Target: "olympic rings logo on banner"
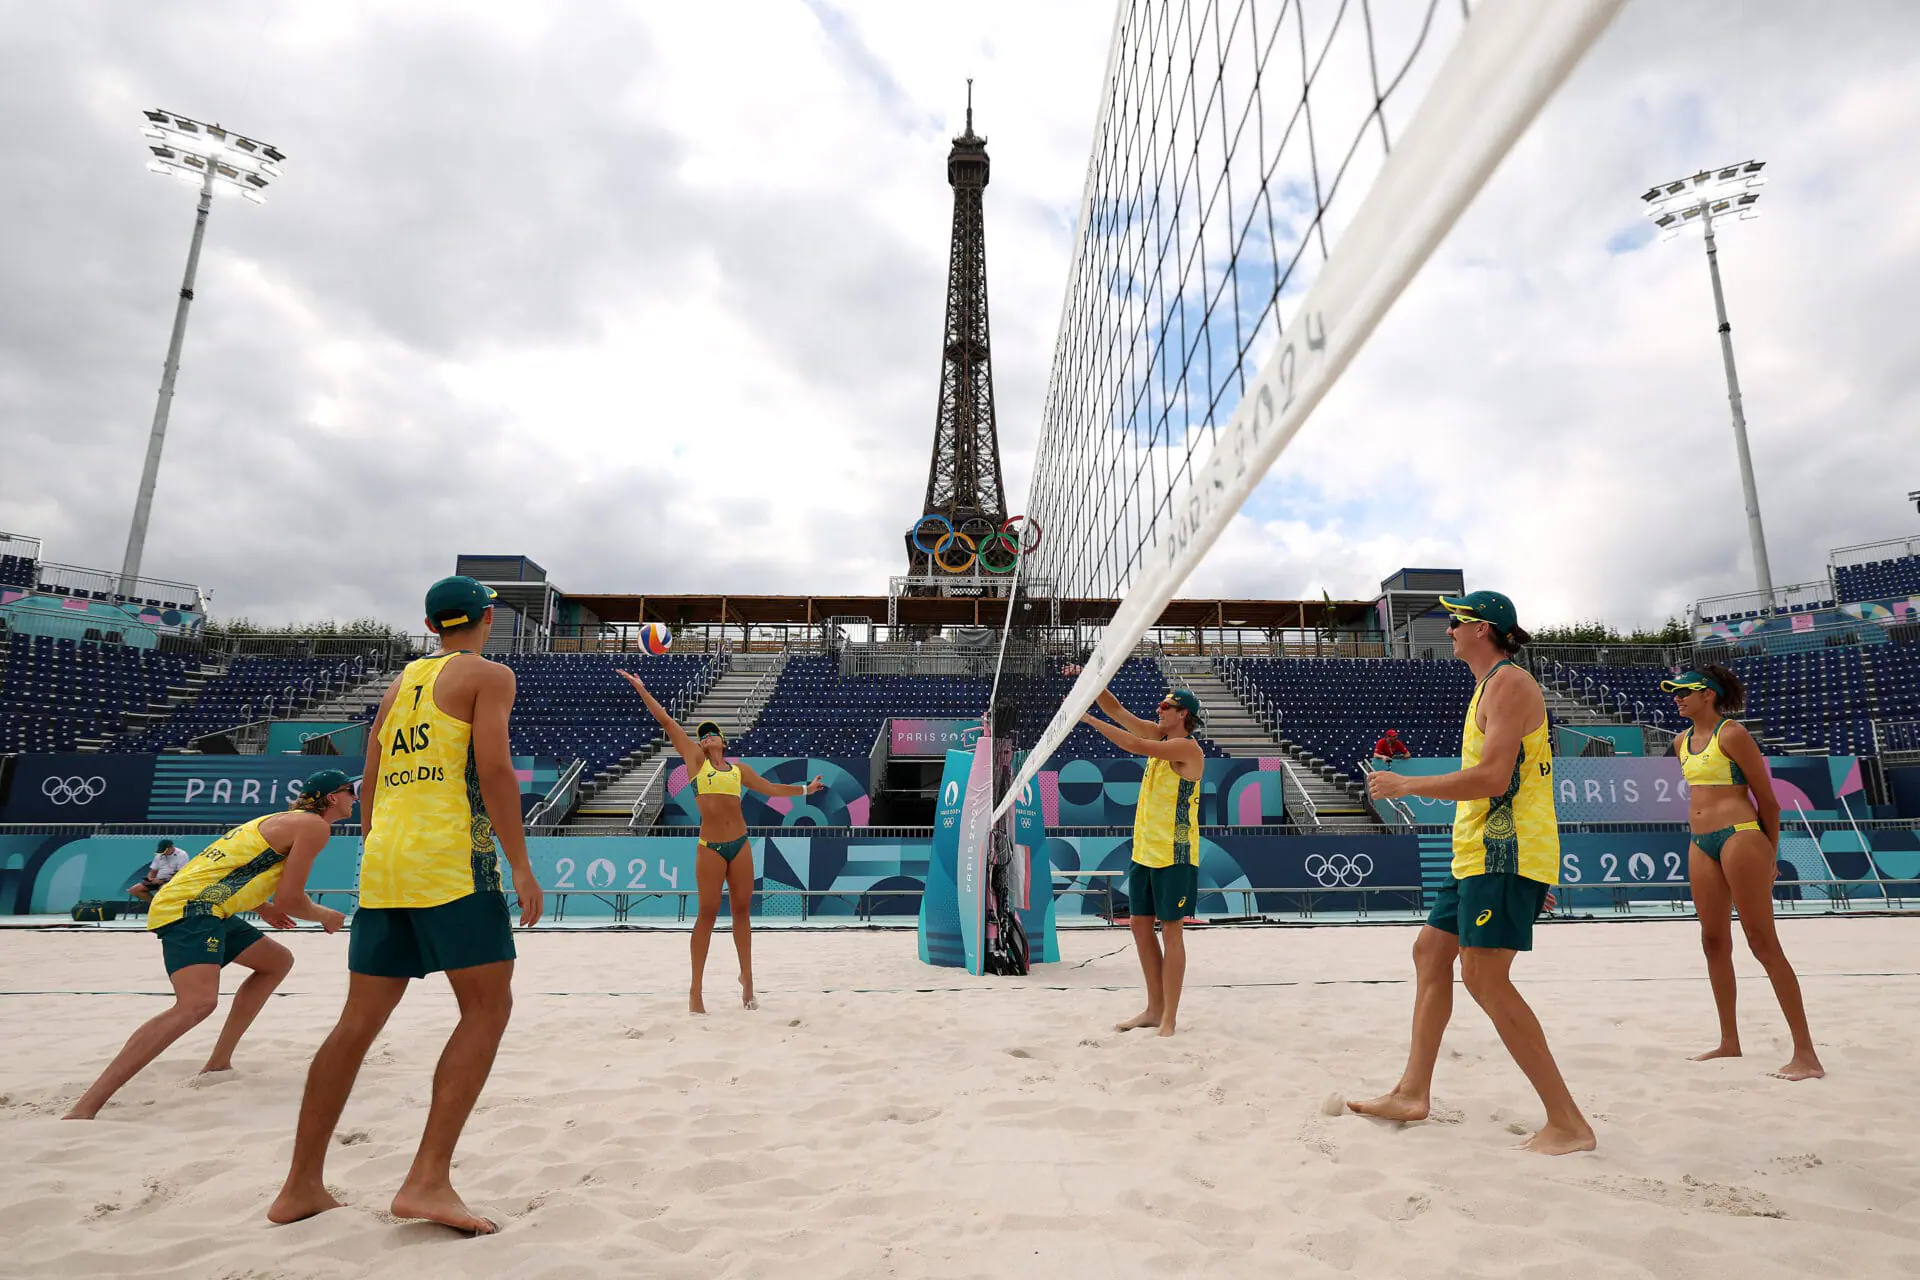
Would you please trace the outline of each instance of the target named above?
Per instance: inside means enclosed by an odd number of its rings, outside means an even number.
[[[1043,533],[1039,524],[1021,515],[1012,516],[997,526],[985,517],[970,517],[957,526],[945,515],[931,511],[921,517],[907,535],[915,549],[929,557],[936,566],[949,573],[962,574],[978,566],[991,574],[1004,575],[1013,572],[1021,556],[1038,548]]]
[[[50,776],[42,780],[42,793],[55,805],[75,804],[86,805],[103,795],[108,787],[105,779],[99,776],[62,778]]]
[[[1374,871],[1374,861],[1367,854],[1349,855],[1342,853],[1331,855],[1312,854],[1305,859],[1304,868],[1307,874],[1312,877],[1323,887],[1358,886]]]

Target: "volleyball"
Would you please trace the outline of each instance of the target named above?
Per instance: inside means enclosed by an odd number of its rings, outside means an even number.
[[[663,655],[671,650],[673,639],[672,634],[667,625],[657,622],[651,622],[644,625],[641,634],[641,644],[646,653],[654,655]]]

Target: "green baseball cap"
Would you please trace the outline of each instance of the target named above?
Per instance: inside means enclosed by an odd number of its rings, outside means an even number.
[[[1191,691],[1184,688],[1176,688],[1169,691],[1166,697],[1192,715],[1196,725],[1205,723],[1205,713],[1199,698]]]
[[[451,576],[433,583],[426,592],[425,605],[426,617],[437,627],[459,627],[478,621],[483,612],[492,605],[498,593],[468,576]]]
[[[1498,592],[1482,590],[1457,598],[1440,596],[1440,605],[1455,619],[1468,622],[1479,621],[1488,623],[1500,634],[1509,635],[1518,630],[1515,608],[1509,598]]]
[[[323,769],[309,776],[302,784],[300,794],[304,797],[323,797],[353,786],[353,780],[345,773],[337,769]]]

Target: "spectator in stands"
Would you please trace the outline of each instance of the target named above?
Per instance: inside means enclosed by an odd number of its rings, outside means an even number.
[[[173,1006],[140,1026],[65,1118],[91,1120],[115,1093],[184,1034],[209,1016],[217,1006],[221,968],[235,962],[252,971],[232,997],[228,1016],[201,1075],[232,1070],[232,1055],[241,1037],[293,965],[293,954],[238,916],[254,909],[275,928],[292,928],[295,918],[318,922],[331,934],[344,925],[343,913],[311,903],[304,886],[314,860],[331,838],[332,823],[347,818],[356,802],[351,779],[335,769],[312,774],[289,810],[245,822],[214,841],[169,879],[153,900],[147,923],[162,944],[164,960],[175,995]]]
[[[724,888],[731,904],[733,938],[740,967],[743,1006],[750,1010],[758,1008],[752,977],[750,913],[755,878],[753,857],[741,804],[742,786],[766,796],[799,797],[823,789],[824,783],[818,776],[804,784],[769,783],[743,762],[726,760],[726,740],[717,722],[703,720],[690,737],[633,672],[619,672],[631,684],[681,756],[701,814],[700,834],[696,854],[698,913],[691,941],[690,1014],[705,1015],[702,978]]]
[[[1113,722],[1088,713],[1081,720],[1124,750],[1147,757],[1136,806],[1129,885],[1130,925],[1146,988],[1146,1009],[1115,1026],[1119,1031],[1156,1026],[1161,1037],[1173,1036],[1186,967],[1183,922],[1197,911],[1200,844],[1199,801],[1204,771],[1204,755],[1194,735],[1203,722],[1202,704],[1190,690],[1173,689],[1158,703],[1153,722],[1131,714],[1112,692],[1104,689],[1095,703]],[[1075,677],[1080,668],[1070,666],[1064,674]]]
[[[1397,729],[1389,728],[1375,743],[1373,753],[1374,759],[1388,762],[1409,757],[1411,752],[1399,737]]]
[[[1564,1082],[1538,1020],[1509,977],[1516,953],[1531,949],[1533,924],[1559,877],[1559,843],[1548,719],[1543,693],[1530,674],[1512,659],[1530,637],[1517,623],[1513,602],[1498,592],[1480,591],[1459,598],[1441,597],[1455,656],[1467,664],[1478,683],[1466,709],[1460,771],[1425,778],[1378,771],[1369,776],[1369,790],[1376,800],[1415,796],[1456,802],[1451,879],[1441,890],[1413,948],[1417,982],[1411,1045],[1403,1074],[1393,1091],[1369,1101],[1348,1104],[1355,1112],[1400,1121],[1422,1120],[1430,1113],[1432,1074],[1451,1013],[1456,958],[1467,990],[1487,1013],[1512,1057],[1528,1077],[1546,1108],[1547,1122],[1526,1144],[1527,1150],[1554,1155],[1593,1149],[1596,1139]]]
[[[158,844],[154,855],[142,879],[129,888],[129,893],[142,899],[149,898],[177,874],[188,862],[190,856],[176,848],[170,839],[161,839]]]
[[[1661,683],[1691,726],[1673,741],[1689,791],[1691,844],[1689,877],[1720,1028],[1719,1045],[1696,1057],[1697,1061],[1742,1055],[1735,1009],[1736,981],[1732,958],[1731,914],[1736,908],[1749,949],[1766,971],[1792,1035],[1793,1057],[1773,1075],[1792,1081],[1825,1075],[1812,1042],[1797,977],[1778,940],[1773,913],[1773,885],[1777,875],[1781,810],[1763,754],[1747,729],[1725,717],[1745,708],[1745,688],[1727,667],[1708,663]]]
[[[444,971],[460,1014],[433,1075],[431,1105],[413,1161],[389,1208],[396,1218],[428,1219],[473,1235],[492,1234],[498,1226],[470,1212],[449,1179],[458,1138],[486,1082],[510,1016],[515,950],[499,860],[509,863],[521,927],[532,927],[543,913],[544,896],[529,861],[508,734],[516,688],[514,671],[481,656],[493,626],[495,591],[470,578],[458,575],[435,582],[425,594],[426,622],[439,639],[437,651],[408,664],[387,689],[367,737],[359,898],[348,954],[349,986],[339,1021],[313,1059],[301,1105],[289,1174],[266,1216],[275,1223],[298,1221],[340,1206],[323,1181],[326,1152],[365,1055],[413,980]]]

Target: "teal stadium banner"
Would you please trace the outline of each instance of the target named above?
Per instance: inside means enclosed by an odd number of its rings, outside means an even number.
[[[342,756],[363,756],[365,752],[365,724],[358,721],[285,720],[269,724],[266,748],[267,753],[300,753],[311,739],[330,736],[329,741]]]
[[[1199,911],[1206,916],[1299,909],[1311,889],[1316,910],[1357,910],[1362,889],[1373,911],[1416,905],[1419,886],[1445,879],[1445,835],[1441,835],[1430,866],[1426,835],[1319,836],[1220,832],[1203,838]],[[816,836],[800,828],[751,841],[757,878],[754,911],[762,918],[798,917],[803,908],[811,917],[916,916],[929,875],[931,842],[843,834]],[[565,898],[550,902],[550,914],[570,920],[625,916],[675,918],[693,907],[695,836],[530,838],[529,853],[542,887]],[[0,915],[65,915],[81,900],[122,898],[152,858],[156,837],[69,834],[0,836]],[[1871,897],[1881,892],[1920,896],[1920,836],[1910,830],[1844,831],[1814,837],[1789,831],[1782,836],[1780,898]],[[1563,890],[1577,909],[1598,909],[1619,900],[1656,901],[1685,897],[1685,833],[1672,829],[1628,834],[1569,833],[1563,837]],[[1122,908],[1132,843],[1126,836],[1050,836],[1043,845],[1060,914],[1103,915],[1109,891]],[[358,837],[336,836],[318,858],[308,884],[317,893],[354,891],[361,848]],[[215,836],[175,836],[180,848],[195,854]],[[1036,862],[1033,898],[1042,900],[1046,873]],[[1029,924],[1036,959],[1042,934]]]
[[[1080,826],[1132,826],[1144,764],[1140,757],[1069,761],[1056,769],[1042,769],[1037,776],[1042,817],[1049,830]],[[1206,759],[1202,787],[1200,819],[1203,826],[1250,826],[1281,825],[1286,823],[1279,758]]]
[[[1561,823],[1612,822],[1687,822],[1690,794],[1674,756],[1646,757],[1557,757],[1554,762],[1556,810]],[[1786,756],[1767,759],[1776,793],[1789,819],[1833,820],[1869,815],[1859,762],[1854,756]],[[1404,801],[1418,824],[1452,824],[1454,802],[1408,796]],[[1417,757],[1393,762],[1392,772],[1430,777],[1459,770],[1457,758]],[[1383,802],[1375,802],[1375,810],[1388,822],[1400,821],[1399,815]]]

